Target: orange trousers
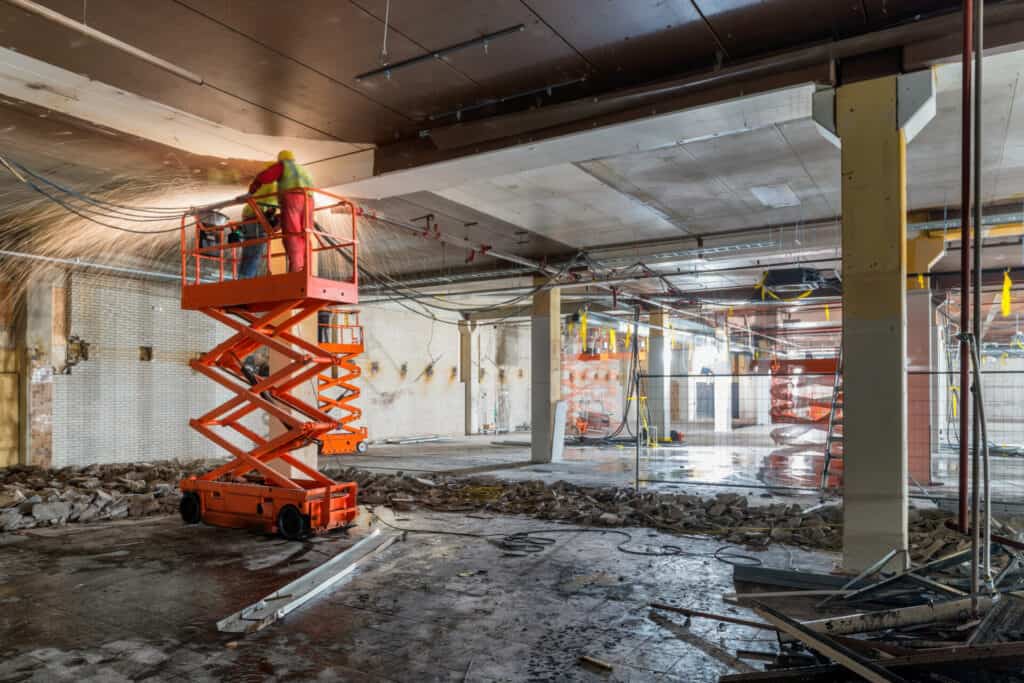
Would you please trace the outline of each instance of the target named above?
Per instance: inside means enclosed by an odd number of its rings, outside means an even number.
[[[306,245],[307,235],[305,231],[309,228],[310,209],[307,205],[310,200],[306,194],[297,192],[287,192],[280,195],[281,227],[283,234],[283,244],[287,256],[289,273],[305,270],[306,264]]]

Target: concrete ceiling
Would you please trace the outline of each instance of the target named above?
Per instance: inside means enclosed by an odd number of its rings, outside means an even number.
[[[415,133],[427,116],[587,76],[583,92],[642,81],[671,73],[681,73],[813,41],[854,35],[957,7],[955,0],[818,0],[812,4],[799,0],[601,0],[422,0],[392,3],[387,34],[387,62],[395,63],[521,23],[526,30],[440,59],[426,60],[392,75],[356,81],[357,75],[380,66],[386,0],[305,0],[286,4],[270,0],[148,0],[126,11],[124,0],[41,0],[45,6],[202,75],[209,85],[196,86],[8,5],[0,3],[0,41],[6,47],[196,115],[252,133],[334,138],[354,143],[382,143]]]
[[[769,226],[791,226],[826,221],[840,215],[840,151],[820,135],[809,117],[746,131],[571,164],[560,164],[464,184],[436,194],[576,248],[593,248],[613,244],[691,235],[711,236],[717,233]],[[1024,181],[1024,124],[1020,83],[1024,70],[1024,53],[1016,52],[991,56],[986,63],[984,123],[985,202],[1003,202],[1020,197]],[[959,66],[947,65],[937,68],[938,115],[908,147],[908,206],[911,210],[958,205],[960,169]],[[838,233],[831,233],[831,246],[838,246]],[[718,105],[709,107],[706,114],[713,117]],[[770,206],[773,201],[792,206]]]
[[[499,114],[675,75],[721,67],[811,42],[858,35],[959,7],[959,2],[911,0],[771,0],[426,0],[391,4],[387,57],[390,64],[521,23],[524,31],[439,59],[427,60],[391,75],[356,81],[355,75],[379,66],[386,0],[301,0],[286,9],[271,0],[153,0],[126,12],[122,0],[42,0],[45,5],[204,76],[208,85],[194,85],[0,2],[0,45],[55,67],[54,73],[37,70],[0,88],[11,97],[0,104],[0,141],[23,161],[69,181],[94,182],[112,171],[154,175],[187,168],[214,183],[238,184],[252,164],[214,157],[265,158],[274,147],[307,145],[312,157],[347,155],[394,142],[444,146],[418,134],[439,115],[500,97],[512,100],[476,111],[471,117]],[[797,259],[829,268],[838,242],[835,230],[814,227],[840,214],[839,152],[819,135],[809,118],[810,78],[791,85],[678,110],[651,108],[642,118],[405,171],[367,178],[342,186],[369,207],[408,222],[431,213],[443,231],[514,254],[557,260],[582,249],[699,237],[724,244],[752,239],[726,233],[778,225],[777,246],[687,263],[670,280],[680,289],[696,291],[750,285],[758,269],[718,274],[701,271]],[[1024,178],[1024,124],[1019,103],[1024,56],[1011,52],[989,58],[985,112],[986,200],[1014,199]],[[939,114],[908,149],[910,208],[931,208],[956,203],[959,179],[959,75],[957,66],[939,67]],[[467,265],[468,252],[377,225],[365,233],[366,262],[394,275],[508,267],[478,253]],[[584,77],[584,83],[520,99],[516,94]],[[138,139],[133,125],[160,131],[164,145]],[[69,97],[53,84],[71,84],[68,73],[86,76]],[[191,154],[168,150],[176,138],[191,143]],[[111,127],[113,118],[130,110],[131,116]],[[663,287],[652,281],[641,288],[655,293]],[[219,154],[195,154],[206,145]]]

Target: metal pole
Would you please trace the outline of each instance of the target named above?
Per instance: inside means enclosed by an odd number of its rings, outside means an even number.
[[[974,395],[974,458],[976,463],[980,459],[983,481],[982,498],[984,502],[984,516],[975,518],[984,525],[982,543],[984,578],[991,583],[991,561],[990,482],[987,437],[984,421],[980,358],[982,338],[981,310],[983,227],[984,223],[982,182],[983,160],[982,131],[984,56],[984,0],[978,0],[974,21],[974,47],[975,51],[974,96],[974,235],[974,324],[976,379],[977,386]],[[980,493],[976,489],[975,497]]]
[[[971,89],[971,63],[973,47],[973,0],[964,0],[963,10],[962,81],[961,213],[961,281],[960,358],[959,379],[960,383],[959,456],[958,486],[959,490],[958,511],[959,530],[966,534],[969,528],[968,513],[968,433],[970,429],[969,410],[970,401],[966,399],[970,380],[969,373],[969,348],[967,338],[962,335],[970,329],[970,262],[971,153],[971,110],[972,106]]]
[[[972,471],[972,510],[971,514],[973,559],[974,567],[972,574],[972,596],[981,592],[981,578],[980,574],[982,547],[981,538],[982,521],[981,510],[981,465],[979,404],[981,392],[979,360],[980,356],[979,347],[981,340],[981,274],[982,223],[980,217],[982,210],[981,177],[981,133],[981,93],[982,89],[980,43],[983,0],[978,0],[973,19],[974,74],[973,91],[973,150],[972,166],[973,180],[973,211],[972,320],[972,358],[974,366],[971,415],[972,419],[971,451]]]

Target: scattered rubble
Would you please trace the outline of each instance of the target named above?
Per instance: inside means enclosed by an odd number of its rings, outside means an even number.
[[[839,550],[842,540],[842,508],[837,505],[820,505],[805,509],[794,503],[751,504],[748,496],[727,492],[708,498],[687,494],[604,487],[579,486],[564,482],[549,484],[540,481],[510,482],[491,477],[416,476],[403,474],[378,474],[351,467],[329,473],[340,481],[357,481],[360,503],[406,509],[416,505],[439,511],[512,514],[593,526],[645,526],[675,533],[697,533],[719,536],[729,542],[757,548],[776,542],[814,549]],[[19,466],[0,471],[0,532],[34,527],[176,513],[180,496],[176,483],[183,477],[204,472],[220,463],[208,460],[98,465],[50,470]],[[911,559],[919,563],[963,549],[964,538],[946,527],[947,513],[937,510],[911,511]]]
[[[470,511],[526,515],[542,519],[597,526],[647,526],[674,533],[697,533],[720,536],[729,542],[757,548],[776,542],[813,549],[840,550],[842,542],[842,507],[838,505],[819,505],[805,509],[794,503],[751,504],[747,496],[736,493],[721,493],[711,498],[679,493],[645,491],[623,488],[579,486],[564,482],[549,484],[540,481],[510,482],[491,477],[459,478],[436,475],[432,480],[402,474],[379,474],[348,467],[330,474],[340,481],[356,481],[360,488],[359,501],[369,505],[386,505],[408,509],[411,503],[439,511],[464,512]],[[944,525],[950,516],[941,510],[911,510],[910,536],[912,561],[918,562],[962,549],[964,538]]]
[[[0,471],[0,532],[77,522],[88,522],[175,513],[180,499],[176,483],[183,477],[204,472],[212,468],[215,462],[208,460],[174,461],[154,463],[139,463],[92,465],[82,468],[69,467],[49,470],[36,467],[16,466]]]

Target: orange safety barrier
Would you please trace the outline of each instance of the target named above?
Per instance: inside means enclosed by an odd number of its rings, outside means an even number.
[[[343,356],[296,335],[295,328],[331,305],[356,303],[358,285],[356,207],[345,199],[316,190],[299,190],[307,195],[307,214],[302,237],[306,252],[305,268],[295,272],[274,272],[275,259],[285,258],[274,250],[283,237],[251,197],[224,203],[217,208],[248,203],[255,209],[256,219],[232,222],[222,213],[209,210],[182,219],[182,308],[200,311],[235,331],[233,335],[189,365],[234,394],[226,402],[189,422],[199,433],[234,456],[233,460],[209,473],[181,481],[181,516],[188,524],[203,521],[217,526],[262,528],[291,539],[349,524],[356,515],[357,484],[336,482],[292,455],[292,451],[315,442],[340,426],[339,422],[322,410],[292,393],[297,387],[345,363]],[[265,243],[266,274],[239,280],[242,248]],[[351,215],[351,234],[340,239],[320,228],[314,220],[320,210]],[[275,352],[285,359],[285,365],[262,377],[246,359],[263,349]],[[278,434],[266,438],[245,424],[247,416],[262,410],[280,428]],[[259,223],[263,237],[231,241],[230,237],[240,226]],[[338,261],[325,269],[324,253]]]
[[[331,306],[326,312],[330,315],[326,322],[320,321],[319,328],[320,348],[336,355],[339,361],[331,370],[331,374],[318,374],[317,397],[320,408],[337,419],[338,430],[322,435],[320,450],[321,455],[337,455],[357,453],[366,453],[367,447],[368,429],[354,425],[362,416],[361,409],[354,405],[361,393],[359,386],[353,383],[361,374],[361,369],[353,360],[364,352],[363,329],[359,322],[359,312]]]

